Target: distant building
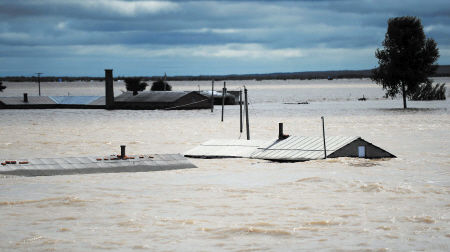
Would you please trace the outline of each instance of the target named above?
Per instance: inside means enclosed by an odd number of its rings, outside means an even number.
[[[210,98],[203,95],[195,91],[145,91],[147,92],[142,92],[137,95],[133,96],[132,92],[126,92],[118,96],[114,97],[114,109],[207,109],[211,107]]]
[[[111,69],[105,69],[105,96],[28,96],[25,92],[23,97],[0,97],[0,109],[36,109],[59,108],[88,109],[141,109],[145,110],[160,109],[172,110],[173,109],[209,109],[211,106],[211,95],[206,95],[196,91],[145,91],[135,95],[131,92],[125,92],[115,98],[114,93],[114,89],[113,78]],[[234,96],[230,94],[226,98],[226,104],[234,104]]]

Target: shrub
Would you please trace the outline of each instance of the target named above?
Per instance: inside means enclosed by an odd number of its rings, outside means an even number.
[[[414,93],[410,95],[410,99],[413,100],[445,100],[446,98],[446,90],[445,83],[439,84],[441,83],[437,83],[437,84],[433,86],[433,81],[429,81],[420,85]]]

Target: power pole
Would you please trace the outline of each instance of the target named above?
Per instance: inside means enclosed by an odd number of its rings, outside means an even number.
[[[328,158],[327,157],[326,148],[326,142],[325,131],[324,116],[321,117],[322,122],[323,136],[323,141],[324,155],[324,159]]]
[[[211,112],[213,112],[214,108],[214,80],[212,80],[212,84],[211,95]]]
[[[250,140],[250,135],[249,122],[248,105],[247,88],[244,86],[245,105],[246,122],[246,128],[247,136],[247,140]]]
[[[166,91],[166,80],[167,78],[166,71],[164,77],[163,81],[164,87],[164,91]]]
[[[40,81],[40,75],[44,73],[37,72],[39,73],[35,73],[38,75],[38,82],[39,92],[39,96],[41,96]]]

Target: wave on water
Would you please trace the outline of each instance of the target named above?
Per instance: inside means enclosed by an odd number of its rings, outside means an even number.
[[[370,192],[389,192],[397,194],[409,194],[416,193],[416,192],[409,183],[402,183],[394,185],[385,184],[380,182],[369,182],[355,181],[351,183],[350,184],[351,187],[357,188],[357,191]]]
[[[319,221],[314,221],[306,222],[305,224],[309,226],[328,226],[341,225],[344,223],[330,220],[317,220]]]
[[[292,235],[292,231],[290,230],[276,228],[276,226],[272,224],[264,222],[257,222],[259,223],[249,224],[244,226],[238,227],[231,227],[213,228],[201,227],[201,231],[223,236],[236,235],[258,235],[281,236],[288,236]]]
[[[8,206],[19,205],[34,204],[38,203],[41,207],[52,206],[59,206],[68,205],[77,206],[84,205],[84,203],[89,202],[88,200],[84,200],[80,199],[77,197],[55,197],[53,198],[47,198],[36,200],[11,201],[2,201],[0,202],[0,206]],[[40,203],[48,203],[47,205]]]
[[[436,223],[436,219],[434,217],[430,216],[405,216],[407,217],[400,218],[400,221],[406,222],[419,223],[433,224]]]
[[[323,178],[317,177],[308,177],[304,178],[296,180],[296,182],[302,183],[305,182],[323,182],[327,181]]]

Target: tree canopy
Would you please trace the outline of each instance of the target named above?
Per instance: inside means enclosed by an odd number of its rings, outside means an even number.
[[[431,38],[426,38],[420,19],[416,17],[405,16],[401,17],[392,18],[388,20],[388,28],[384,40],[382,44],[384,48],[376,50],[375,55],[378,60],[379,67],[373,70],[372,80],[379,84],[381,84],[386,91],[386,95],[394,97],[401,92],[403,96],[403,107],[407,108],[406,101],[406,97],[414,94],[418,91],[420,84],[432,82],[428,77],[435,73],[437,68],[434,64],[439,57],[439,53],[436,42]]]
[[[167,78],[166,73],[163,78],[159,78],[157,81],[153,82],[151,89],[153,91],[171,91],[172,89],[171,85],[168,84],[166,80]]]
[[[124,79],[126,85],[126,89],[129,91],[133,91],[133,95],[137,95],[139,91],[143,91],[149,85],[145,82],[141,82],[141,78],[137,77],[130,77]]]

